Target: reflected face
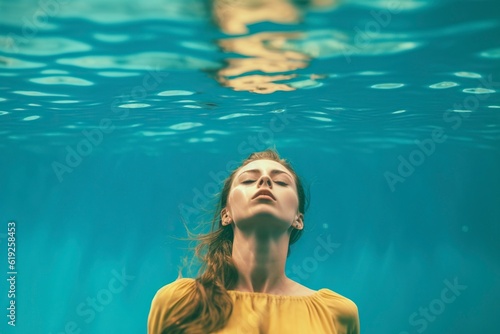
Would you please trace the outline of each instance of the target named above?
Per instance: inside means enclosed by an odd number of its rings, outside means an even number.
[[[299,223],[298,228],[302,228],[302,214],[298,212],[298,195],[293,174],[285,167],[279,163],[271,160],[256,160],[244,166],[235,174],[228,197],[226,209],[221,212],[223,224],[234,223],[241,229],[255,228],[255,226],[286,230],[294,223]]]

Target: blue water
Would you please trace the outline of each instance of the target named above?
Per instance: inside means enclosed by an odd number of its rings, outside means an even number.
[[[186,237],[181,217],[193,228],[208,217],[212,196],[233,166],[253,151],[275,146],[294,166],[310,188],[311,204],[305,217],[306,233],[293,248],[286,268],[289,276],[314,289],[327,287],[352,299],[358,305],[363,333],[499,333],[500,224],[500,94],[500,4],[496,1],[334,1],[322,8],[307,0],[285,7],[298,15],[296,19],[228,26],[228,20],[216,21],[216,9],[207,1],[33,1],[0,2],[0,199],[1,298],[2,302],[1,333],[145,333],[150,301],[159,287],[174,280],[188,244],[171,237]],[[16,224],[16,298],[8,298],[8,222]],[[324,262],[314,258],[314,251],[324,240],[333,244],[330,256]],[[9,301],[16,300],[15,328],[8,324]],[[302,269],[301,275],[293,272],[294,265]]]

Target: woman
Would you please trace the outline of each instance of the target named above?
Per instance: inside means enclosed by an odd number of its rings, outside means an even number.
[[[312,290],[286,277],[285,264],[290,245],[298,240],[304,228],[305,194],[300,180],[290,164],[273,150],[268,150],[251,154],[228,178],[224,183],[216,213],[212,222],[212,232],[197,238],[202,242],[197,246],[196,253],[202,261],[201,275],[197,279],[181,278],[161,288],[153,299],[148,320],[148,334],[216,334],[240,333],[245,334],[279,333],[354,334],[360,333],[357,307],[352,301],[328,289]]]

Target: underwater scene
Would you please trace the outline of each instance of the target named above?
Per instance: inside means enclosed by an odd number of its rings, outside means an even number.
[[[500,2],[493,0],[108,0],[0,0],[0,274],[1,318],[0,333],[146,333],[150,304],[158,289],[176,279],[181,269],[184,277],[196,277],[196,267],[190,272],[184,266],[193,255],[186,228],[199,232],[211,221],[224,180],[253,152],[274,148],[291,163],[305,185],[309,201],[301,239],[292,245],[286,265],[286,276],[312,289],[329,288],[357,303],[362,334],[425,334],[500,333],[500,259]]]

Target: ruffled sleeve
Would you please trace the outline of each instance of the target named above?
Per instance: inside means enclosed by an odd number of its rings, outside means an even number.
[[[358,309],[355,303],[351,300],[335,292],[328,289],[321,289],[322,296],[331,313],[338,332],[340,334],[360,334],[360,326]]]
[[[191,278],[181,278],[160,288],[155,295],[152,302],[148,318],[148,334],[161,334],[164,320],[168,315],[169,311],[173,305],[177,304],[181,299],[184,296],[195,289],[195,281]]]

